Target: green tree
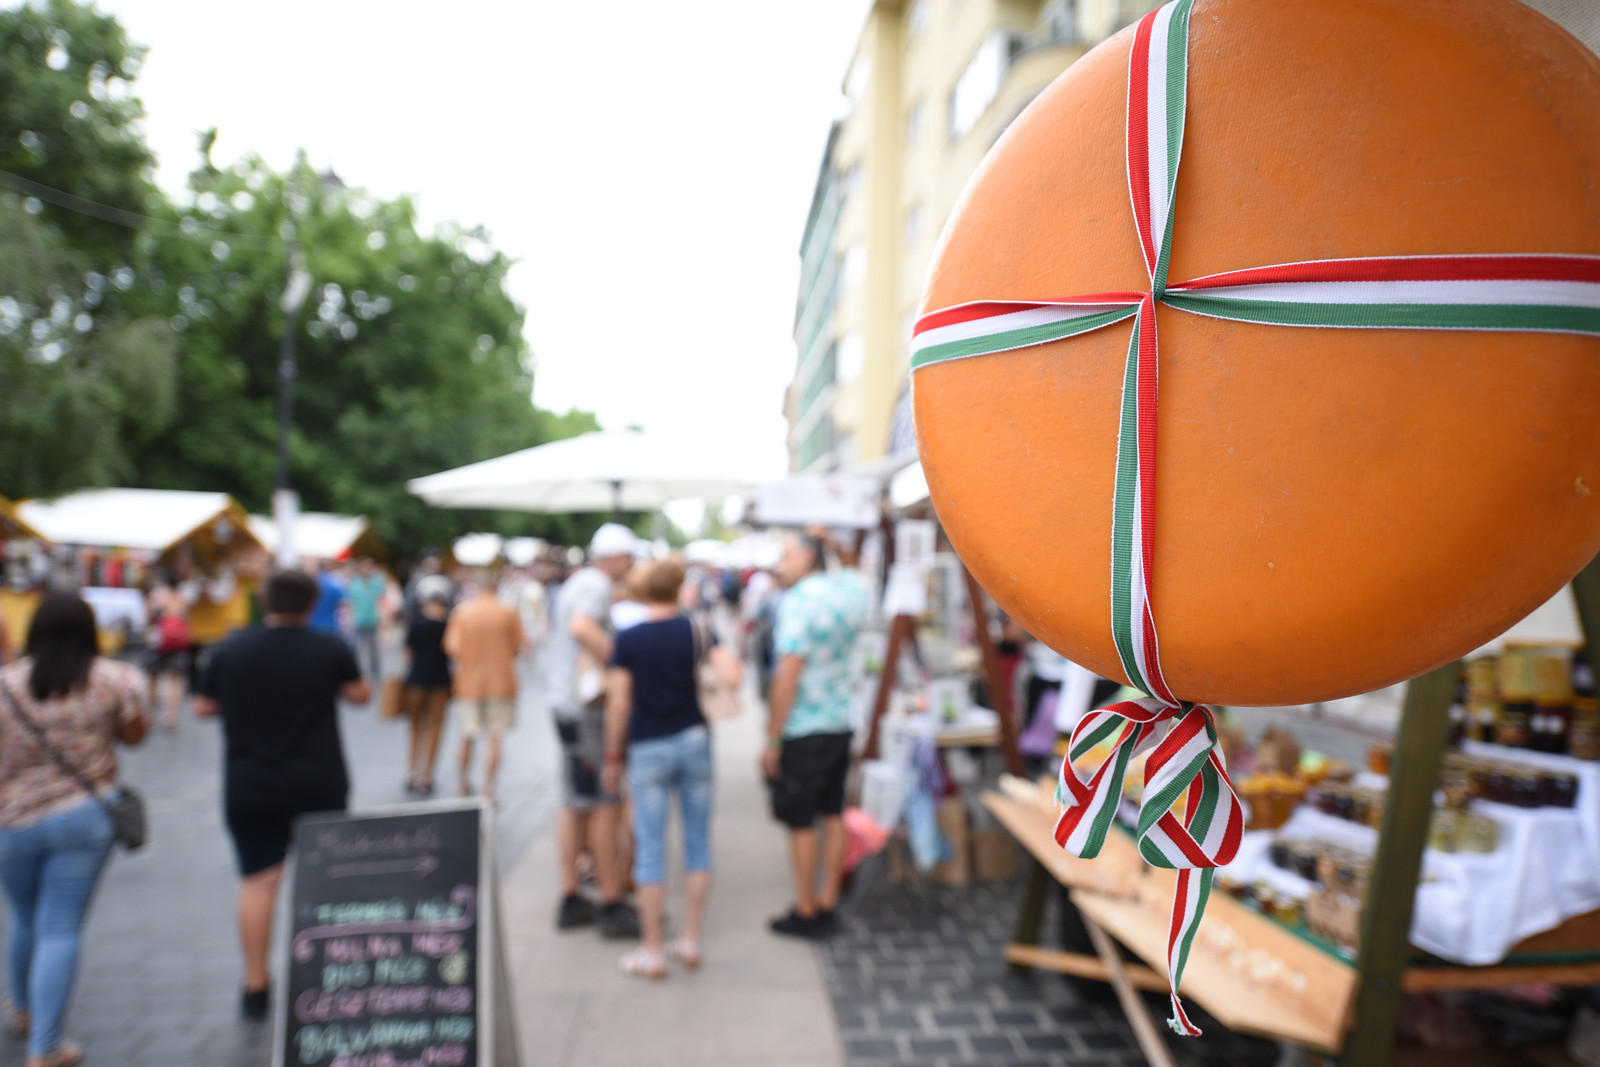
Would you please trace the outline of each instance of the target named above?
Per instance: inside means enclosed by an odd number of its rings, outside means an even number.
[[[6,455],[3,490],[12,495],[46,494],[137,477],[129,452],[139,439],[155,436],[165,427],[173,409],[174,344],[163,319],[130,316],[123,294],[137,283],[137,233],[126,225],[157,196],[148,176],[151,158],[134,125],[143,112],[128,85],[143,52],[130,46],[114,18],[58,0],[46,8],[25,7],[0,12],[0,169],[10,189],[0,196],[0,454]],[[86,214],[25,194],[33,184],[75,189],[99,214]]]
[[[116,212],[146,214],[163,201],[150,176],[153,158],[136,125],[144,110],[131,89],[145,51],[131,44],[119,22],[87,5],[64,0],[52,0],[45,6],[28,5],[0,12],[0,161],[0,171],[72,193]],[[36,211],[64,237],[68,246],[103,259],[133,263],[135,231],[103,217],[44,202]]]
[[[105,483],[228,491],[252,509],[265,510],[273,481],[285,234],[293,223],[316,283],[308,307],[294,326],[299,367],[291,448],[293,482],[306,509],[365,513],[400,554],[477,529],[581,541],[601,518],[452,512],[429,509],[403,490],[409,478],[596,428],[592,414],[542,412],[531,403],[531,357],[522,338],[523,313],[504,291],[508,262],[481,230],[456,228],[421,235],[409,201],[381,202],[301,165],[282,175],[253,159],[221,170],[208,157],[216,131],[204,132],[186,207],[173,204],[150,181],[152,157],[136,126],[144,111],[132,88],[144,50],[130,43],[116,20],[71,0],[0,10],[0,273],[0,492],[42,496]]]
[[[267,507],[275,468],[279,347],[284,321],[280,306],[286,255],[278,235],[292,223],[314,285],[294,331],[298,371],[290,446],[293,483],[306,509],[368,514],[387,541],[404,554],[475,528],[553,536],[582,531],[549,517],[493,515],[432,510],[404,490],[410,478],[597,427],[591,414],[542,412],[532,405],[531,355],[522,336],[523,314],[503,288],[509,263],[481,230],[450,227],[432,236],[419,233],[409,200],[381,201],[301,164],[281,175],[254,158],[226,170],[204,165],[190,176],[194,205],[181,211],[173,231],[152,234],[159,273],[143,293],[180,333],[179,418],[170,432],[142,444],[136,462],[148,485],[224,487],[253,510]]]

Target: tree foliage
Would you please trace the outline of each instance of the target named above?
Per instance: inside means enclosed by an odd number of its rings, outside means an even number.
[[[482,230],[449,227],[424,235],[409,200],[378,200],[302,163],[281,174],[254,158],[221,170],[208,159],[209,133],[185,197],[171,202],[148,184],[150,157],[132,126],[142,112],[130,86],[140,55],[113,20],[65,0],[53,0],[48,9],[26,8],[0,14],[0,169],[148,217],[134,229],[11,193],[0,206],[0,362],[1,491],[14,495],[55,492],[108,483],[228,491],[253,511],[267,508],[274,477],[287,237],[298,240],[314,285],[303,310],[291,324],[297,367],[290,451],[293,483],[305,509],[366,514],[401,554],[475,528],[579,540],[594,522],[559,518],[430,510],[403,489],[410,478],[598,427],[591,414],[543,412],[532,404],[532,357],[523,338],[523,313],[505,291],[509,262]]]

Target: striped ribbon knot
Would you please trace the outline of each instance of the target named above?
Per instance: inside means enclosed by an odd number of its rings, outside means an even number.
[[[1130,761],[1165,722],[1172,726],[1148,755],[1136,834],[1140,854],[1153,866],[1177,870],[1177,884],[1167,946],[1174,1016],[1170,1023],[1179,1033],[1198,1034],[1175,994],[1208,898],[1214,869],[1234,860],[1242,837],[1244,813],[1227,772],[1210,707],[1205,705],[1148,698],[1120,702],[1088,714],[1074,729],[1058,781],[1057,800],[1066,806],[1055,827],[1055,839],[1063,848],[1086,859],[1098,855],[1115,818]],[[1085,782],[1079,778],[1074,764],[1111,740],[1110,753]]]
[[[1239,805],[1226,773],[1209,709],[1176,700],[1162,675],[1151,595],[1154,545],[1158,358],[1156,305],[1226,320],[1295,327],[1541,331],[1600,336],[1600,257],[1556,254],[1483,254],[1392,256],[1315,260],[1233,270],[1172,284],[1168,279],[1174,200],[1184,129],[1191,0],[1173,0],[1139,21],[1130,53],[1127,93],[1126,161],[1133,220],[1149,279],[1149,289],[1034,300],[983,300],[929,312],[913,328],[911,372],[947,360],[991,355],[1043,344],[1133,320],[1121,396],[1113,502],[1111,616],[1114,645],[1130,683],[1154,699],[1121,703],[1093,714],[1072,734],[1075,754],[1082,739],[1118,736],[1109,758],[1086,784],[1064,766],[1059,797],[1068,807],[1056,836],[1065,848],[1085,857],[1096,854],[1109,828],[1128,761],[1162,723],[1173,723],[1151,757],[1139,828],[1140,850],[1151,863],[1179,870],[1168,957],[1174,1012],[1171,1026],[1181,1034],[1197,1034],[1175,993],[1209,892],[1212,868],[1231,859],[1239,830]],[[1181,795],[1188,799],[1182,821],[1169,810]]]

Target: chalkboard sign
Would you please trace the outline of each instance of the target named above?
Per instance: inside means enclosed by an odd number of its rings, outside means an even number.
[[[407,805],[361,815],[313,815],[297,821],[291,853],[291,897],[284,972],[279,983],[275,1063],[282,1067],[477,1067],[516,1062],[515,1048],[504,1048],[510,1022],[497,924],[488,817],[476,801]]]

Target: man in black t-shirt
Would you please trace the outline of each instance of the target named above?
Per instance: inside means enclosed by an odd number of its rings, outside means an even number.
[[[265,1018],[268,1004],[268,953],[275,900],[294,818],[302,813],[345,809],[349,787],[337,716],[337,698],[365,705],[371,694],[349,647],[336,637],[312,632],[306,626],[319,592],[316,581],[302,571],[291,570],[274,573],[264,588],[265,626],[237,633],[214,649],[194,700],[196,715],[222,718],[224,738],[224,799],[226,822],[242,879],[239,903],[240,940],[246,966],[241,1009],[248,1018]]]

